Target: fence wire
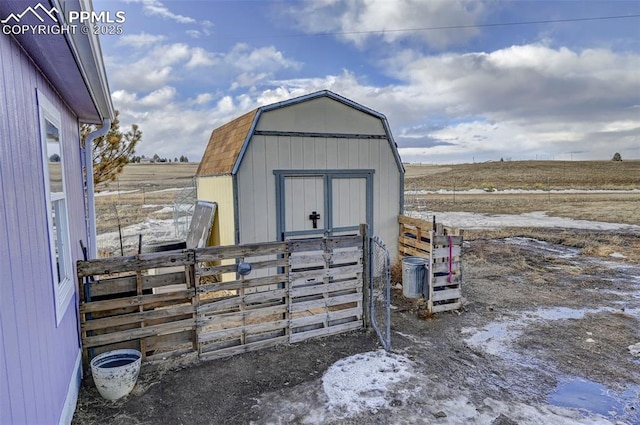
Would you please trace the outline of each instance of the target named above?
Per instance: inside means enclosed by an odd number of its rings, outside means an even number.
[[[370,254],[371,258],[370,265],[371,269],[370,274],[370,313],[372,325],[377,334],[381,344],[385,350],[389,351],[391,347],[390,312],[390,258],[389,253],[383,241],[379,237],[375,236],[370,239]]]

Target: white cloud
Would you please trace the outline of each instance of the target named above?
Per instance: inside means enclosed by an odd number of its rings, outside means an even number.
[[[208,103],[212,101],[214,96],[210,93],[202,93],[197,95],[195,99],[193,99],[193,103],[197,105],[203,105]]]
[[[138,51],[132,55],[123,54],[119,57],[106,57],[105,61],[112,81],[115,87],[134,91],[148,91],[155,90],[170,83],[198,77],[203,84],[208,84],[199,68],[209,68],[207,76],[212,84],[219,80],[234,81],[231,85],[232,89],[249,86],[272,78],[276,72],[287,69],[296,71],[302,67],[300,63],[287,57],[273,46],[254,48],[244,44],[238,44],[230,48],[228,52],[213,52],[201,47],[193,47],[185,43],[156,44],[150,50]]]
[[[143,32],[139,34],[127,34],[123,35],[118,39],[117,44],[121,46],[131,46],[135,48],[146,48],[150,46],[158,43],[164,41],[166,37],[161,35],[154,35]]]
[[[209,52],[202,48],[192,48],[190,52],[191,57],[185,66],[188,68],[204,67],[211,66],[217,63],[216,58],[214,54]]]
[[[348,1],[326,0],[316,0],[290,6],[284,13],[288,17],[295,19],[300,29],[308,33],[338,33],[337,36],[358,46],[362,46],[369,39],[382,40],[389,43],[408,38],[420,40],[435,48],[443,48],[465,42],[479,33],[479,29],[473,27],[485,13],[486,1],[452,0],[398,0],[394,1],[382,0],[354,0]],[[418,29],[447,27],[458,26],[454,29],[422,30]],[[412,29],[412,31],[396,31],[402,29]]]
[[[404,160],[409,161],[436,162],[508,158],[527,159],[538,157],[607,159],[617,150],[625,158],[637,156],[640,137],[640,81],[636,75],[640,65],[640,55],[633,53],[617,53],[602,49],[573,50],[565,47],[552,48],[545,44],[517,45],[489,52],[455,53],[429,56],[410,50],[395,51],[380,65],[396,82],[382,87],[369,83],[366,78],[346,69],[342,73],[311,78],[276,79],[277,72],[284,69],[298,69],[299,63],[285,56],[274,47],[255,49],[243,44],[234,46],[228,53],[214,53],[184,45],[158,46],[133,66],[123,68],[122,78],[138,73],[148,82],[154,68],[162,65],[167,72],[157,72],[151,89],[142,88],[140,81],[113,93],[114,105],[122,111],[122,121],[137,122],[145,133],[139,152],[150,155],[173,156],[184,154],[195,160],[201,157],[212,129],[258,106],[273,103],[319,90],[328,89],[387,115]],[[232,94],[216,92],[220,88],[202,86],[195,97],[181,99],[178,92],[169,85],[177,67],[185,68],[191,60],[193,66],[211,66],[211,60],[217,64],[210,71],[233,77]]]
[[[129,0],[132,2],[141,2],[143,7],[143,11],[148,14],[151,15],[159,16],[163,18],[170,19],[182,24],[196,23],[195,19],[190,17],[178,14],[172,12],[161,2],[157,0]]]
[[[290,68],[299,69],[301,65],[299,62],[287,58],[278,50],[274,46],[270,46],[258,48],[253,48],[246,44],[242,43],[237,43],[225,56],[225,62],[226,62],[243,71],[250,71],[257,70],[266,72]]]

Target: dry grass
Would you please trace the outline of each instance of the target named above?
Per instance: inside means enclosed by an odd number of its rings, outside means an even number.
[[[486,240],[513,237],[520,237],[531,238],[545,241],[555,244],[578,248],[586,255],[600,257],[607,257],[613,253],[622,253],[628,261],[640,262],[640,236],[622,233],[572,230],[566,230],[546,228],[505,228],[498,230],[465,230],[465,240]],[[492,252],[485,252],[479,257],[491,260]],[[524,270],[528,267],[520,263],[519,270]]]
[[[118,230],[118,220],[122,227],[142,222],[147,218],[151,216],[157,219],[167,219],[172,217],[172,212],[166,212],[158,214],[154,212],[159,210],[166,206],[172,205],[173,200],[178,192],[170,192],[148,193],[137,192],[128,194],[102,196],[96,197],[96,206],[97,228],[98,233],[103,233]]]
[[[157,214],[153,212],[171,204],[180,190],[166,190],[170,189],[180,189],[190,184],[199,164],[192,163],[159,163],[157,164],[128,164],[116,180],[107,185],[101,185],[97,188],[102,192],[108,191],[115,193],[96,197],[97,232],[101,233],[118,230],[118,220],[122,227],[142,222],[150,216],[159,219],[167,219],[173,217],[171,212]]]
[[[519,214],[537,211],[546,211],[549,216],[556,216],[577,219],[617,223],[636,224],[640,223],[640,193],[547,193],[543,194],[529,193],[500,194],[496,193],[478,194],[454,194],[432,194],[420,195],[420,202],[433,212],[462,211],[489,214]]]
[[[96,188],[100,191],[106,190],[113,191],[138,190],[147,192],[172,188],[181,188],[188,184],[195,175],[198,165],[197,163],[152,163],[147,164],[128,164],[114,182],[111,182],[107,185],[101,185]]]
[[[397,262],[391,265],[390,272],[390,280],[392,285],[396,283],[402,283],[402,267],[401,262]]]
[[[640,189],[640,160],[618,162],[610,161],[512,161],[449,165],[444,166],[434,165],[406,165],[406,187],[413,185],[419,189],[430,190],[446,189],[451,190],[485,189],[494,188],[498,190],[511,189],[543,190],[564,189]]]

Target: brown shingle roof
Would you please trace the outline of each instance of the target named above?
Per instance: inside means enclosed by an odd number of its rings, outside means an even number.
[[[213,131],[197,171],[196,176],[231,174],[236,161],[253,122],[258,109],[255,109],[226,124],[219,127]]]

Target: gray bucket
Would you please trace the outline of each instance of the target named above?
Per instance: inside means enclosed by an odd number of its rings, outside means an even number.
[[[416,299],[422,297],[423,289],[427,275],[427,259],[419,257],[406,257],[402,259],[402,279],[403,295],[407,298],[412,298]]]

